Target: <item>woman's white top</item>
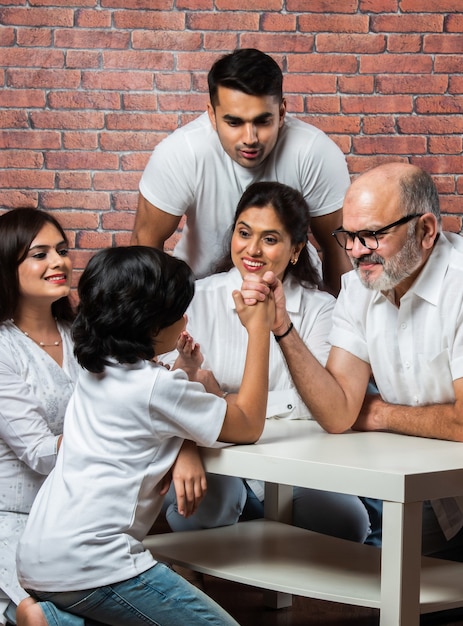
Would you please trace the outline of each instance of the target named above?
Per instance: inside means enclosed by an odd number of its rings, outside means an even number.
[[[65,411],[80,369],[73,355],[73,348],[69,327],[58,325],[62,339],[63,353],[63,367],[59,366],[49,355],[32,340],[24,335],[11,321],[0,324],[0,587],[4,594],[17,603],[27,595],[19,586],[16,573],[16,549],[19,538],[23,531],[31,506],[42,483],[56,463],[58,436],[62,433]]]
[[[196,281],[194,298],[187,311],[188,319],[187,329],[200,346],[205,359],[202,368],[211,369],[224,392],[238,393],[243,375],[247,345],[247,332],[239,320],[232,295],[233,290],[241,288],[242,279],[238,270],[234,268],[227,272],[221,273]],[[294,280],[287,278],[284,283],[287,310],[295,328],[302,340],[321,363],[325,365],[330,347],[328,338],[332,325],[332,313],[335,301],[334,297],[317,289],[304,288]],[[267,411],[267,417],[276,417],[292,419],[311,418],[310,412],[303,402],[296,390],[279,344],[272,338],[270,346],[269,371],[269,391]],[[161,360],[171,364],[177,356],[177,352],[162,356]]]

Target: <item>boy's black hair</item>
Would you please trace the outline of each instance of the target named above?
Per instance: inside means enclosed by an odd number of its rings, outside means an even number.
[[[73,327],[74,351],[78,361],[86,369],[94,373],[101,373],[111,357],[122,363],[134,363],[140,359],[151,360],[155,355],[155,336],[164,328],[169,326],[181,318],[194,296],[194,279],[192,271],[186,263],[157,249],[143,246],[105,248],[91,258],[79,281],[78,290],[80,302]]]
[[[282,90],[283,76],[280,67],[272,57],[254,48],[243,48],[222,57],[215,62],[208,73],[208,82],[210,101],[214,109],[218,103],[218,87],[221,86],[253,96],[275,96],[280,103],[283,97]]]

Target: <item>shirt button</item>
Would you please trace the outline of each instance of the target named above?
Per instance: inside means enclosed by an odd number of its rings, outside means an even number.
[[[407,328],[407,324],[406,323],[402,323],[401,326],[402,329],[406,329]]]
[[[290,404],[288,404],[287,407],[288,410],[292,410],[293,406]]]

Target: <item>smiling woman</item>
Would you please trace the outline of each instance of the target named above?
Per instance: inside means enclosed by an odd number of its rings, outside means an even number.
[[[319,281],[306,245],[309,226],[309,211],[303,196],[295,189],[277,182],[259,182],[249,186],[239,201],[232,226],[227,255],[220,264],[215,275],[196,281],[195,295],[187,313],[188,319],[187,330],[198,343],[204,356],[203,368],[212,371],[223,392],[230,398],[239,391],[244,371],[246,338],[241,329],[231,295],[234,289],[240,289],[245,275],[263,276],[271,270],[282,282],[292,321],[271,343],[270,352],[267,418],[310,419],[312,415],[302,401],[291,372],[285,364],[278,340],[295,329],[323,365],[326,361],[329,349],[328,341],[334,298],[319,288]],[[173,530],[188,530],[233,524],[239,520],[263,517],[263,488],[260,482],[210,474],[207,478],[207,491],[196,512],[190,516],[182,516],[172,485],[166,499],[166,519]],[[293,524],[304,528],[356,541],[364,541],[369,530],[368,513],[358,497],[341,494],[332,494],[296,487],[293,492]],[[190,471],[187,460],[182,470],[183,460],[181,455],[174,471],[177,477],[182,471],[186,477]],[[176,355],[161,356],[163,362],[172,363]]]
[[[65,410],[77,378],[78,366],[74,358],[70,330],[73,313],[68,297],[70,289],[72,267],[68,252],[67,238],[60,224],[50,215],[40,210],[28,208],[18,208],[0,216],[0,266],[3,270],[0,285],[0,623],[4,623],[2,615],[5,610],[8,623],[16,624],[15,607],[27,595],[17,582],[16,569],[16,546],[23,530],[33,501],[45,477],[54,466],[61,438]]]

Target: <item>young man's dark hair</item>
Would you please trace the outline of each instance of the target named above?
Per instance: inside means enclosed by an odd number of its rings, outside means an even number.
[[[256,49],[250,48],[236,50],[232,53],[222,57],[214,63],[208,75],[208,84],[211,104],[214,108],[218,101],[218,90],[219,86],[234,90],[240,91],[248,95],[259,96],[275,96],[280,102],[283,98],[282,87],[283,79],[282,72],[276,61],[266,54]]]

